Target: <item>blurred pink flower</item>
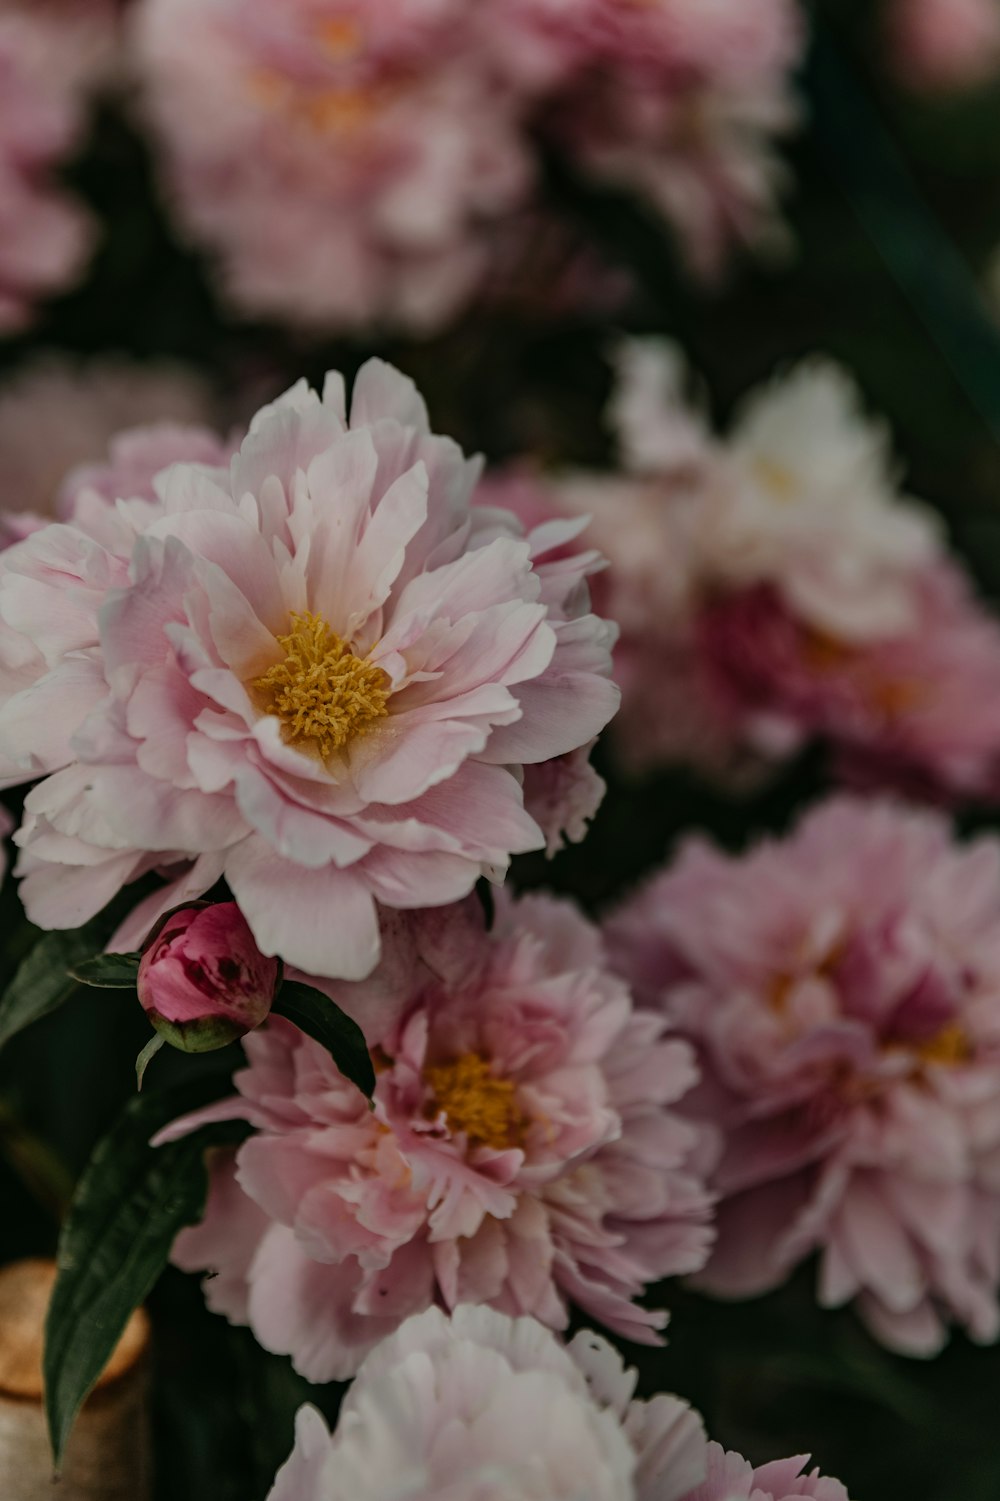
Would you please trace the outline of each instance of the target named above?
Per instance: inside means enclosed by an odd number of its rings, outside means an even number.
[[[901,80],[917,91],[950,91],[971,88],[989,81],[1000,72],[1000,9],[994,0],[887,0],[885,27],[890,63]]]
[[[314,973],[361,978],[379,959],[376,900],[391,907],[439,906],[466,895],[481,875],[499,876],[514,853],[544,845],[544,834],[524,809],[521,769],[587,745],[615,711],[608,626],[582,609],[583,568],[558,569],[536,569],[516,520],[468,508],[477,470],[450,441],[430,435],[426,410],[410,381],[377,360],[358,375],[349,425],[343,381],[330,375],[322,400],[303,383],[258,414],[229,469],[178,463],[156,480],[157,499],[76,505],[72,524],[48,527],[5,551],[0,562],[0,742],[7,782],[54,773],[29,793],[20,842],[24,903],[41,926],[76,927],[126,883],[152,867],[174,868],[178,884],[163,891],[163,908],[199,895],[224,874],[262,950]]]
[[[533,170],[513,93],[492,79],[488,54],[471,46],[469,9],[463,0],[384,1],[375,5],[335,0],[138,0],[133,38],[148,111],[161,144],[168,182],[185,228],[218,259],[226,293],[245,313],[335,329],[382,321],[422,329],[437,326],[469,299],[488,268],[492,226],[527,202]]]
[[[117,438],[124,430],[148,424],[164,424],[177,429],[212,424],[216,415],[207,385],[195,372],[168,363],[144,364],[113,357],[83,363],[50,352],[37,357],[0,386],[0,541],[14,541],[54,516],[65,518],[77,491],[84,483],[108,490],[107,449],[113,442],[116,454],[134,455],[136,443],[132,438]],[[161,466],[157,455],[149,454],[154,467],[136,490],[135,465],[129,461],[127,473],[117,469],[114,487],[121,496],[143,494],[152,499],[151,476]],[[202,436],[186,457],[210,461]],[[171,452],[166,463],[181,455]]]
[[[859,646],[804,628],[766,587],[737,594],[709,606],[699,619],[696,647],[704,683],[721,721],[739,727],[747,742],[768,758],[781,757],[815,735],[825,737],[836,750],[840,779],[858,785],[892,787],[929,800],[1000,800],[1000,624],[972,598],[967,582],[957,568],[944,562],[918,576],[919,608],[913,629]]]
[[[610,950],[642,1006],[657,1006],[698,1047],[704,1082],[683,1106],[723,1130],[726,1146],[713,1181],[721,1197],[718,1242],[700,1283],[721,1296],[746,1297],[779,1285],[811,1252],[820,1252],[818,1299],[826,1307],[853,1302],[876,1336],[900,1352],[930,1354],[943,1344],[949,1319],[961,1323],[976,1341],[993,1342],[1000,1330],[1000,1192],[1000,842],[990,837],[959,847],[943,817],[839,797],[808,815],[794,834],[733,859],[693,839],[675,862],[628,901],[607,925]]]
[[[449,1308],[470,1300],[565,1328],[568,1299],[628,1338],[654,1344],[666,1317],[635,1304],[645,1285],[702,1266],[710,1240],[710,1206],[695,1162],[712,1146],[673,1109],[695,1080],[689,1046],[668,1037],[658,1016],[633,1010],[626,988],[607,970],[598,933],[567,903],[535,896],[515,904],[501,898],[494,929],[487,935],[479,905],[394,919],[381,969],[362,985],[324,984],[329,994],[360,1020],[374,1046],[377,1074],[374,1114],[322,1048],[279,1019],[244,1041],[249,1066],[235,1077],[241,1096],[181,1121],[166,1134],[176,1135],[210,1118],[245,1117],[258,1131],[233,1157],[219,1159],[205,1221],[178,1237],[174,1258],[183,1268],[219,1271],[204,1287],[210,1307],[251,1328],[265,1348],[291,1354],[298,1370],[314,1381],[351,1376],[371,1346],[408,1316],[434,1303]]]
[[[682,1400],[667,1394],[635,1400],[636,1372],[625,1369],[620,1354],[600,1336],[583,1330],[565,1347],[533,1319],[511,1319],[486,1308],[462,1306],[449,1319],[435,1308],[411,1318],[367,1357],[345,1399],[332,1437],[316,1410],[307,1406],[298,1411],[294,1451],[279,1473],[267,1501],[392,1501],[403,1496],[438,1501],[487,1496],[496,1501],[681,1501],[848,1501],[843,1486],[814,1472],[802,1477],[803,1457],[758,1467],[706,1440],[701,1419]]]
[[[82,81],[77,71],[79,28],[41,6],[6,5],[0,12],[0,335],[17,331],[31,323],[38,302],[69,288],[80,277],[93,242],[93,226],[84,208],[56,182],[55,171],[82,141],[85,119]]]

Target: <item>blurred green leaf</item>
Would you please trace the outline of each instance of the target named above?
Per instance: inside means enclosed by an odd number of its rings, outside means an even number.
[[[71,997],[79,983],[71,971],[88,960],[107,937],[111,926],[101,915],[79,930],[46,933],[35,945],[21,964],[0,999],[0,1048],[27,1026],[56,1009]]]
[[[98,955],[72,965],[69,971],[70,976],[81,984],[98,988],[135,988],[140,955],[131,953],[112,953]]]

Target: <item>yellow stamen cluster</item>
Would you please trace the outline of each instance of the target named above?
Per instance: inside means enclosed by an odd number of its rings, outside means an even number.
[[[956,1065],[968,1061],[971,1051],[968,1037],[958,1022],[951,1022],[934,1036],[915,1048],[916,1057],[924,1064]]]
[[[320,615],[292,613],[290,631],[276,639],[285,656],[250,685],[266,710],[282,719],[285,739],[294,746],[311,741],[324,759],[367,731],[386,714],[391,683],[382,669],[355,655]]]
[[[519,1145],[522,1140],[526,1122],[515,1098],[516,1084],[493,1074],[488,1060],[475,1053],[469,1053],[447,1063],[427,1066],[423,1076],[434,1096],[427,1109],[430,1117],[444,1113],[450,1131],[465,1133],[471,1145],[482,1145],[501,1150]]]

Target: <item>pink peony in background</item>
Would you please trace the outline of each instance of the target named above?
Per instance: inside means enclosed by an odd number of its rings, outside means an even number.
[[[946,819],[887,803],[834,798],[807,815],[794,833],[734,859],[695,839],[615,913],[606,927],[611,953],[643,1006],[654,1007],[697,1046],[704,1082],[682,1107],[722,1129],[726,1143],[712,1183],[721,1196],[716,1247],[700,1283],[720,1295],[745,1298],[779,1285],[806,1256],[819,1252],[818,1297],[825,1307],[853,1302],[877,1338],[906,1354],[938,1351],[953,1320],[979,1342],[993,1342],[1000,1331],[1000,1192],[1000,843],[990,836],[959,846]]]
[[[65,519],[80,488],[85,484],[111,490],[153,498],[147,464],[138,485],[134,472],[117,473],[112,484],[107,466],[109,445],[126,454],[135,446],[124,430],[161,424],[165,429],[208,429],[218,418],[207,382],[192,370],[165,362],[143,364],[119,356],[76,362],[54,353],[40,355],[0,387],[0,539],[13,542],[55,516]],[[186,457],[221,463],[221,448],[210,456],[202,439]],[[165,466],[153,457],[154,470]],[[170,453],[167,463],[181,455]]]
[[[579,541],[592,544],[609,565],[590,580],[595,606],[620,626],[613,671],[622,691],[622,709],[611,730],[618,760],[634,773],[682,761],[735,786],[751,782],[816,738],[832,746],[837,777],[854,786],[891,787],[935,801],[994,801],[1000,794],[1000,627],[976,598],[926,509],[899,492],[887,432],[863,414],[857,392],[839,368],[814,359],[749,395],[725,439],[715,438],[687,392],[686,372],[674,348],[648,339],[623,345],[609,415],[622,453],[623,472],[543,477],[524,469],[490,480],[528,525],[586,523]]]
[[[564,1348],[538,1322],[465,1305],[448,1318],[435,1308],[410,1319],[366,1358],[344,1402],[332,1437],[315,1408],[299,1410],[294,1451],[279,1473],[267,1501],[388,1501],[405,1496],[440,1501],[476,1496],[523,1501],[727,1501],[848,1501],[843,1486],[816,1473],[801,1477],[802,1457],[753,1468],[743,1458],[706,1441],[700,1417],[677,1397],[660,1394],[647,1401],[635,1399],[636,1373],[625,1368],[618,1352],[599,1336],[583,1330]]]
[[[161,897],[143,906],[121,946],[133,948],[161,911],[203,893],[224,874],[263,952],[316,974],[359,978],[371,971],[380,953],[376,902],[395,908],[442,905],[466,895],[481,875],[500,877],[513,853],[542,846],[547,836],[524,808],[523,768],[571,754],[591,741],[617,707],[609,666],[613,630],[585,609],[584,565],[545,566],[513,517],[468,508],[478,469],[447,439],[431,436],[425,409],[411,382],[379,361],[370,361],[357,379],[349,421],[342,380],[330,375],[322,399],[302,383],[258,414],[231,466],[177,462],[155,479],[155,497],[109,499],[84,486],[69,523],[47,527],[6,550],[0,563],[0,748],[7,784],[48,774],[28,795],[20,831],[22,896],[34,921],[45,927],[77,927],[126,883],[154,868],[172,876]]]
[[[290,5],[278,0],[139,0],[134,19],[135,52],[149,117],[161,144],[169,191],[188,234],[218,258],[226,294],[245,312],[331,328],[387,322],[424,330],[440,323],[466,302],[484,276],[497,221],[522,209],[530,192],[534,166],[522,135],[516,95],[491,75],[488,55],[475,47],[469,8],[462,0],[426,0],[359,5],[355,0],[318,0]]]
[[[890,62],[900,79],[917,91],[950,91],[972,88],[987,82],[1000,71],[1000,10],[994,0],[887,0],[885,27]]]
[[[217,1158],[206,1220],[177,1239],[175,1261],[187,1270],[211,1269],[205,1292],[210,1307],[251,1328],[265,1348],[291,1354],[299,1372],[319,1382],[352,1375],[369,1349],[408,1316],[434,1304],[450,1309],[471,1300],[564,1329],[570,1300],[625,1337],[654,1344],[666,1318],[636,1305],[645,1285],[701,1267],[710,1245],[710,1203],[699,1174],[711,1143],[675,1110],[696,1079],[689,1047],[668,1035],[661,1017],[634,1009],[624,985],[608,971],[598,933],[566,902],[536,896],[514,903],[501,898],[494,928],[487,934],[478,904],[390,919],[381,967],[365,983],[328,985],[329,994],[360,1021],[373,1047],[377,1076],[374,1113],[321,1047],[278,1018],[244,1041],[249,1066],[235,1076],[240,1096],[176,1124],[167,1135],[188,1131],[207,1119],[245,1117],[258,1132],[233,1155]]]
[[[31,323],[39,302],[71,287],[82,276],[95,235],[87,210],[55,179],[58,170],[82,143],[86,124],[86,93],[104,36],[104,16],[96,11],[71,18],[41,4],[5,4],[0,11],[0,335],[15,333]]]
[[[539,140],[568,152],[578,171],[643,195],[677,229],[692,265],[717,274],[734,243],[777,238],[774,204],[783,179],[773,142],[796,122],[788,78],[801,50],[802,30],[793,0],[759,0],[752,10],[703,0],[636,6],[599,0],[570,5],[543,0],[358,4],[358,0],[137,0],[130,35],[144,111],[159,144],[164,182],[185,232],[214,258],[226,296],[244,313],[339,330],[374,323],[427,331],[452,317],[478,293],[495,297],[509,282],[511,265],[528,258],[514,279],[529,288],[539,277]],[[543,273],[550,305],[572,304],[579,292],[579,256],[570,256],[562,280]]]

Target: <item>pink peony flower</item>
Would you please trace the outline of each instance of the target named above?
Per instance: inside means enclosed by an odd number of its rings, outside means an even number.
[[[541,1325],[529,1319],[513,1320],[489,1309],[462,1306],[448,1319],[436,1308],[411,1318],[367,1357],[343,1404],[333,1436],[314,1408],[299,1410],[293,1453],[278,1475],[268,1501],[452,1501],[472,1497],[501,1501],[699,1501],[847,1501],[847,1493],[838,1481],[802,1474],[803,1457],[753,1467],[740,1457],[706,1441],[700,1417],[678,1398],[662,1394],[645,1401],[634,1399],[636,1377],[606,1340],[584,1330],[564,1348]]]
[[[699,1180],[699,1162],[711,1144],[672,1108],[695,1081],[688,1045],[669,1038],[658,1016],[633,1010],[626,988],[607,970],[598,934],[568,903],[537,897],[500,903],[495,927],[487,935],[478,905],[398,919],[380,969],[365,984],[324,986],[366,1028],[378,1074],[374,1112],[319,1046],[279,1019],[244,1040],[249,1066],[235,1077],[240,1096],[180,1122],[167,1134],[178,1135],[211,1118],[247,1118],[258,1132],[234,1154],[217,1160],[206,1220],[177,1239],[174,1258],[183,1268],[218,1271],[205,1287],[209,1307],[251,1327],[264,1348],[291,1354],[297,1369],[313,1381],[349,1377],[376,1342],[415,1311],[473,1301],[565,1328],[568,1299],[628,1338],[654,1344],[666,1317],[635,1305],[645,1284],[701,1267],[708,1251],[710,1203]]]
[[[93,229],[86,211],[56,183],[54,172],[82,139],[84,124],[82,90],[70,61],[76,48],[71,37],[62,33],[67,23],[39,7],[7,5],[0,14],[0,335],[17,331],[31,323],[37,302],[70,287],[81,275],[92,243]]]
[[[426,328],[441,324],[470,298],[489,266],[491,233],[498,220],[520,209],[528,199],[534,167],[521,134],[516,94],[492,77],[488,51],[473,45],[470,8],[461,0],[384,1],[363,5],[350,0],[138,0],[134,30],[135,52],[173,198],[188,233],[218,259],[227,296],[248,314],[280,317],[315,328],[347,328],[376,321]]]
[[[986,83],[1000,71],[1000,12],[994,0],[888,0],[885,21],[890,62],[901,80],[916,91],[947,91],[967,89]]]
[[[655,1006],[698,1046],[705,1082],[683,1108],[721,1128],[726,1144],[713,1181],[722,1198],[718,1242],[700,1281],[710,1291],[743,1298],[776,1287],[804,1257],[819,1251],[819,1300],[826,1307],[852,1302],[878,1338],[901,1352],[929,1354],[941,1348],[949,1319],[963,1324],[975,1341],[992,1342],[1000,1331],[1000,1202],[996,1172],[1000,1143],[1000,846],[992,837],[959,847],[941,816],[839,797],[812,812],[792,835],[732,859],[695,840],[612,918],[607,929],[611,951],[643,1006]]]
[[[516,521],[468,508],[476,470],[448,440],[431,436],[423,404],[407,379],[376,360],[361,371],[348,424],[342,381],[330,376],[322,401],[302,383],[257,416],[229,470],[181,462],[156,479],[157,500],[79,501],[71,524],[46,528],[6,551],[0,560],[0,746],[8,781],[52,773],[28,795],[20,842],[21,893],[33,920],[43,926],[77,926],[135,876],[156,867],[173,874],[159,910],[200,895],[224,874],[262,950],[314,974],[361,978],[379,959],[376,901],[397,908],[443,905],[467,894],[480,876],[501,874],[513,853],[543,845],[543,833],[524,809],[521,770],[587,745],[615,710],[617,692],[609,680],[611,631],[533,559]],[[147,929],[158,913],[147,905],[140,914]],[[585,569],[569,569],[576,591]]]
[[[345,1400],[332,1438],[316,1410],[306,1405],[297,1414],[295,1450],[276,1478],[268,1501],[381,1501],[407,1496],[417,1501],[452,1501],[471,1496],[527,1501],[684,1501],[706,1470],[706,1443],[700,1418],[678,1397],[660,1395],[647,1402],[633,1399],[636,1373],[624,1370],[619,1354],[599,1336],[582,1332],[566,1349],[535,1320],[510,1318],[486,1308],[462,1306],[449,1318],[434,1308],[408,1320],[366,1358]]]
[[[188,1052],[201,1052],[224,1046],[262,1023],[268,1015],[279,979],[279,961],[262,957],[237,906],[230,902],[183,907],[167,916],[147,940],[139,965],[137,984],[139,1000],[154,1029],[172,1045]]]
[[[720,721],[737,727],[748,743],[767,757],[783,756],[811,737],[824,736],[836,749],[840,779],[857,785],[894,787],[925,799],[951,801],[960,798],[994,802],[1000,795],[1000,625],[972,599],[966,580],[956,568],[944,562],[920,575],[919,611],[913,629],[858,647],[802,626],[767,588],[739,593],[710,605],[700,618],[695,650],[702,666],[704,691],[711,696]]]
[[[224,462],[221,444],[209,452],[207,426],[216,416],[207,386],[194,372],[168,363],[148,365],[117,358],[76,363],[55,354],[43,354],[8,380],[0,391],[0,542],[16,541],[55,516],[66,520],[78,491],[85,486],[97,487],[111,499],[110,490],[153,498],[151,476],[182,453],[151,453],[140,477],[135,470],[136,439],[122,435],[126,429],[162,423],[164,442],[167,430],[198,430],[192,449],[184,456],[202,462]],[[108,446],[113,444],[116,455],[124,455],[130,464],[126,473],[116,467],[113,485],[107,459]]]

